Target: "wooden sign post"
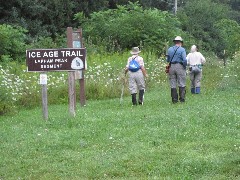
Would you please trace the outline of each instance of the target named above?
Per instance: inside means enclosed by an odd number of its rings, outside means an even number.
[[[44,119],[48,119],[47,96],[47,76],[46,72],[51,71],[68,71],[68,75],[69,95],[68,93],[69,101],[69,111],[72,116],[76,115],[75,111],[76,109],[76,102],[75,79],[75,72],[80,70],[83,72],[86,66],[86,61],[85,63],[86,55],[86,49],[81,47],[79,44],[81,44],[81,41],[74,41],[72,28],[70,26],[67,30],[67,42],[68,48],[56,49],[36,49],[26,50],[27,70],[29,72],[41,72],[40,79],[40,83],[42,86],[42,97],[43,115]],[[80,95],[81,105],[85,105],[85,93],[83,73],[82,73],[81,77],[80,85],[81,83]],[[78,37],[80,38],[80,33]]]
[[[68,71],[68,87],[69,95],[68,93],[69,99],[69,111],[71,115],[75,117],[76,113],[75,110],[76,112],[76,98],[75,81],[75,72],[70,71],[69,73]],[[73,48],[73,31],[72,27],[68,27],[67,30],[67,44],[68,48]]]
[[[83,70],[77,70],[74,72],[69,72],[68,74],[69,80],[68,78],[69,84],[69,111],[72,116],[75,116],[76,104],[76,94],[75,83],[75,79],[79,79],[80,87],[80,105],[83,106],[86,104],[85,87],[84,74]],[[83,48],[82,37],[82,30],[80,29],[75,30],[77,31],[73,31],[72,27],[68,27],[67,30],[67,39],[68,47],[71,48]],[[85,63],[86,65],[86,62]]]
[[[41,73],[40,76],[40,83],[42,86],[42,106],[43,118],[46,120],[48,120],[48,105],[47,90],[47,74],[45,73]]]
[[[80,89],[80,104],[81,106],[85,106],[86,104],[85,86],[84,73],[84,71],[82,70],[78,70],[76,71],[75,72],[75,79],[79,79]],[[83,47],[82,36],[82,29],[77,29],[75,32],[74,30],[72,34],[73,38],[73,47],[76,48],[85,48]],[[85,62],[85,70],[86,68],[86,60]]]

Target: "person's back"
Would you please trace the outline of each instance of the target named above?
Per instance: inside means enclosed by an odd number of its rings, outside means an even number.
[[[203,55],[199,52],[196,50],[198,50],[196,45],[194,45],[191,47],[191,51],[187,56],[187,61],[190,68],[189,67],[190,72],[189,74],[191,82],[191,93],[194,94],[198,94],[200,93],[200,89],[202,76],[202,66],[206,61],[206,60]]]
[[[201,53],[197,51],[197,46],[193,45],[191,48],[191,54],[190,52],[187,56],[187,61],[190,66],[197,65],[201,65],[205,63],[206,61],[204,57]]]
[[[171,90],[171,95],[173,104],[178,102],[178,95],[177,86],[179,89],[179,93],[180,99],[179,97],[180,102],[185,102],[185,96],[186,76],[186,68],[187,64],[186,53],[185,49],[182,47],[183,41],[181,37],[179,36],[177,36],[173,41],[175,45],[169,48],[168,50],[167,63],[168,61],[170,66],[169,71],[169,79]]]
[[[147,75],[146,71],[144,67],[144,62],[143,58],[138,54],[141,52],[138,47],[133,47],[131,52],[132,56],[128,58],[127,64],[125,68],[125,75],[128,71],[129,73],[129,90],[132,96],[132,101],[133,105],[137,105],[137,102],[136,95],[139,90],[139,101],[138,99],[139,105],[143,105],[143,101],[145,89],[145,83],[144,76],[147,77]],[[132,65],[131,62],[134,62]]]
[[[170,62],[171,60],[171,64],[180,63],[184,65],[188,64],[186,62],[186,52],[184,48],[183,47],[174,45],[175,46],[170,47],[168,50],[168,57],[167,61]]]

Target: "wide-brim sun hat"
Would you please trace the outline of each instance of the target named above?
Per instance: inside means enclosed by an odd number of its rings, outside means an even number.
[[[141,52],[138,47],[133,47],[130,53],[133,55],[138,54]]]
[[[183,40],[180,36],[176,36],[174,40],[173,41],[173,42],[178,41],[183,42]]]

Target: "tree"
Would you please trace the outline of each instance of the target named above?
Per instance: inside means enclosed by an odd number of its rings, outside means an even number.
[[[230,19],[233,20],[238,21],[236,22],[240,23],[240,0],[214,0],[215,3],[218,3],[226,5],[230,7],[229,16]]]
[[[0,11],[1,16],[0,21],[2,23],[6,23],[12,25],[17,25],[22,27],[28,30],[31,36],[50,36],[55,37],[55,33],[63,33],[66,29],[66,27],[70,25],[76,25],[72,23],[73,21],[73,14],[74,14],[73,10],[76,5],[73,0],[51,0],[53,1],[45,0],[40,1],[36,0],[14,0],[10,1],[1,1],[1,7],[2,11]]]
[[[156,8],[160,10],[167,11],[171,10],[172,9],[174,4],[172,0],[133,0],[130,2],[135,3],[136,3],[136,2],[140,4],[143,8],[147,9],[148,8]],[[109,4],[112,5],[108,8],[115,8],[116,10],[117,6],[118,5],[127,5],[129,1],[130,0],[109,0]]]
[[[184,7],[179,10],[178,16],[179,18],[182,23],[182,27],[184,31],[186,31],[194,36],[198,41],[197,43],[207,50],[212,50],[216,52],[217,51],[217,47],[216,41],[217,43],[218,36],[215,31],[214,24],[222,19],[227,19],[229,16],[229,10],[228,6],[219,3],[215,3],[210,0],[191,0],[193,1],[188,1]]]
[[[154,49],[160,52],[163,51],[166,42],[172,39],[177,34],[181,34],[182,32],[179,27],[180,27],[180,22],[171,14],[165,11],[161,11],[157,9],[145,9],[137,3],[133,3],[129,2],[129,4],[125,6],[118,6],[118,9],[114,10],[109,9],[105,11],[95,12],[90,15],[90,18],[84,21],[82,19],[83,16],[82,13],[75,15],[80,17],[79,21],[83,22],[81,26],[84,28],[84,35],[85,39],[91,39],[94,44],[102,45],[107,48],[108,51],[113,50],[122,50],[136,46],[143,45],[144,48]]]
[[[75,7],[74,10],[75,13],[79,12],[83,12],[85,16],[89,16],[91,13],[96,12],[103,10],[109,9],[108,8],[109,4],[109,0],[97,0],[99,1],[93,0],[72,0],[73,3]]]
[[[218,55],[222,56],[224,51],[225,51],[225,56],[230,57],[234,56],[235,53],[240,50],[240,26],[236,21],[227,19],[223,19],[214,24],[214,27],[218,36],[217,51]]]
[[[25,40],[26,42],[26,35],[25,35],[27,31],[24,29],[20,27],[14,27],[9,25],[3,24],[1,25],[0,26],[0,37],[1,41],[0,46],[0,60],[1,62],[7,59],[8,60],[12,60],[12,59],[21,61],[19,60],[23,59],[26,45]]]

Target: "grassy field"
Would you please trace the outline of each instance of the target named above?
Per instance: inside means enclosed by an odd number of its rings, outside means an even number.
[[[0,179],[122,179],[240,179],[240,118],[239,89],[234,88],[220,91],[216,89],[208,90],[203,87],[202,94],[198,95],[187,94],[186,104],[171,104],[169,90],[166,86],[157,88],[145,93],[145,106],[131,107],[130,96],[124,98],[122,105],[118,99],[95,101],[88,101],[87,107],[77,107],[77,115],[74,119],[68,115],[68,105],[55,105],[49,107],[49,121],[46,122],[42,120],[41,108],[20,111],[15,117],[5,116],[0,117],[0,165]]]
[[[204,76],[202,82],[201,94],[197,95],[190,94],[188,80],[186,102],[182,104],[172,104],[167,79],[165,74],[149,69],[149,73],[152,77],[148,83],[144,106],[131,107],[131,96],[125,94],[122,104],[120,104],[120,90],[115,90],[119,94],[119,98],[100,100],[88,100],[85,107],[78,106],[75,119],[68,114],[68,105],[49,105],[49,121],[43,121],[41,107],[21,110],[16,115],[0,116],[0,180],[17,179],[148,179],[195,179],[210,180],[240,179],[240,94],[239,90],[240,75],[239,60],[229,61],[227,67],[223,67],[221,63],[209,59],[204,69]]]

